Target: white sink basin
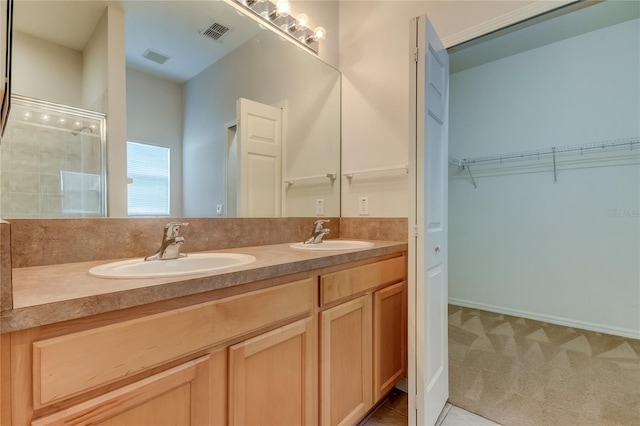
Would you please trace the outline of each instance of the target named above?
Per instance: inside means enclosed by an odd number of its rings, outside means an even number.
[[[211,272],[217,272],[234,267],[250,264],[257,259],[253,256],[244,254],[228,253],[195,253],[178,259],[146,261],[142,259],[136,259],[114,262],[97,266],[90,269],[88,273],[93,276],[104,278],[157,278],[196,274]]]
[[[373,243],[365,241],[343,240],[325,240],[318,244],[312,244],[296,243],[289,246],[292,248],[306,250],[351,250],[367,248],[373,246]]]

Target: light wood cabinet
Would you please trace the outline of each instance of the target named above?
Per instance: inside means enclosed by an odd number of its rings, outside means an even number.
[[[208,355],[105,394],[31,422],[32,426],[75,425],[102,425],[106,426],[127,425],[145,426],[180,425],[210,425],[209,364]]]
[[[374,369],[374,399],[378,400],[388,393],[403,376],[406,370],[407,356],[407,282],[403,281],[375,292],[373,305],[374,319],[373,345]]]
[[[406,256],[401,253],[249,284],[251,291],[239,289],[234,293],[205,293],[80,319],[2,334],[0,342],[0,377],[0,424],[18,426],[80,425],[91,424],[128,426],[187,425],[355,425],[403,376],[406,366]]]
[[[285,326],[230,347],[229,362],[229,424],[241,426],[248,425],[314,425],[314,367],[313,322],[310,317]]]
[[[373,404],[371,375],[372,351],[371,298],[368,294],[321,312],[321,359],[321,425],[351,425],[366,414]]]
[[[382,398],[386,395],[405,374],[407,361],[406,342],[407,319],[406,256],[398,256],[380,261],[324,274],[320,278],[320,301],[322,310],[320,314],[321,391],[320,412],[322,425],[354,425]]]

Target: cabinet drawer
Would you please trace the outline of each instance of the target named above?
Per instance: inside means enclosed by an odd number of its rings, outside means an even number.
[[[314,280],[310,278],[296,282],[172,311],[45,340],[33,343],[33,377],[34,407],[37,408],[146,370],[189,354],[288,319],[311,311],[314,304]]]
[[[406,279],[406,260],[405,256],[402,256],[337,272],[322,275],[320,279],[321,299],[321,304],[324,305],[341,300],[377,287],[381,285],[388,284]]]
[[[195,425],[203,425],[210,424],[209,393],[209,357],[208,355],[140,381],[31,422],[31,426],[43,426],[66,425],[86,426],[100,424],[149,426],[162,424]]]

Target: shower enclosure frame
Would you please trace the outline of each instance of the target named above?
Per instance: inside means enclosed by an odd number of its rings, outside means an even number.
[[[100,182],[101,192],[100,196],[101,206],[100,213],[102,217],[108,217],[107,204],[107,170],[106,147],[106,114],[99,112],[52,102],[13,93],[11,97],[12,106],[22,106],[41,109],[54,113],[66,114],[80,118],[96,120],[100,123],[99,127],[100,147]]]

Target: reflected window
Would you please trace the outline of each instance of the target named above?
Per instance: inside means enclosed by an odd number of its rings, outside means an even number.
[[[127,175],[129,179],[128,192],[128,216],[169,216],[169,201],[170,197],[169,180],[169,170],[170,152],[169,148],[129,141],[127,145]]]

